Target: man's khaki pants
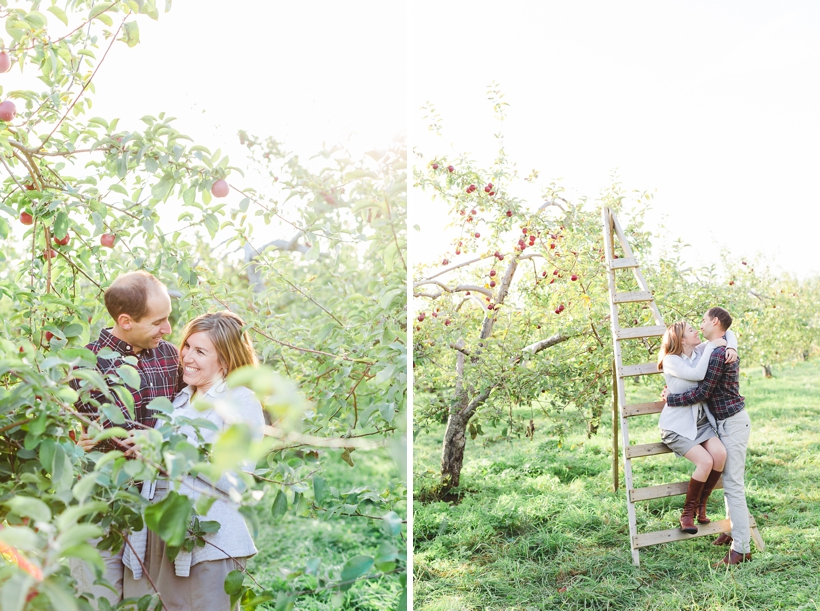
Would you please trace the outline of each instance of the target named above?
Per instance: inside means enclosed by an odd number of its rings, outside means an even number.
[[[123,549],[114,554],[109,550],[99,550],[105,566],[103,578],[115,588],[116,592],[103,585],[95,585],[96,576],[93,567],[85,561],[78,558],[69,558],[69,563],[71,574],[77,582],[78,593],[91,593],[97,598],[107,598],[113,608],[122,600],[124,566],[122,562]],[[96,546],[101,539],[97,538],[88,541],[92,546]],[[92,608],[98,609],[97,602],[92,602]]]
[[[724,420],[718,421],[718,431],[721,439],[726,449],[727,456],[723,474],[724,497],[727,515],[731,520],[732,549],[739,553],[750,553],[750,525],[745,493],[745,470],[746,456],[751,430],[751,424],[747,411],[744,409]]]

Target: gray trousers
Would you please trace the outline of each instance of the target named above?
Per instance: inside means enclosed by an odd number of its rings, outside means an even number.
[[[721,439],[726,449],[727,456],[723,474],[724,496],[727,516],[731,521],[732,549],[739,553],[751,553],[749,514],[746,501],[745,490],[745,466],[747,449],[751,430],[751,424],[747,411],[744,409],[724,420],[718,421],[718,430]]]

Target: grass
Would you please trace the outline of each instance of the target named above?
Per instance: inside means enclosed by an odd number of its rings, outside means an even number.
[[[290,512],[275,524],[269,515],[259,515],[262,526],[255,543],[259,553],[249,561],[248,570],[264,588],[276,590],[284,585],[286,572],[304,568],[310,558],[321,558],[319,573],[332,582],[339,582],[342,567],[349,558],[358,555],[376,556],[380,543],[387,540],[402,547],[402,541],[393,541],[383,533],[382,522],[359,517],[337,517],[328,521],[296,516]],[[392,575],[358,582],[345,592],[327,590],[298,598],[295,609],[319,611],[341,609],[353,609],[365,611],[395,610],[401,589],[398,576]],[[398,478],[396,465],[387,449],[356,453],[356,467],[352,468],[340,460],[326,464],[322,472],[329,485],[344,491],[360,486],[365,482],[376,489],[382,489]],[[303,576],[287,586],[301,591],[316,588],[318,584],[314,576]],[[275,609],[275,603],[268,603],[259,609]],[[403,507],[396,510],[403,515]]]
[[[459,504],[414,502],[414,609],[428,611],[488,609],[523,610],[547,609],[710,610],[820,609],[820,528],[820,390],[820,362],[814,360],[776,370],[774,378],[764,379],[758,370],[746,372],[740,384],[753,425],[746,470],[747,501],[766,545],[764,553],[753,548],[754,561],[728,570],[710,568],[728,549],[715,547],[710,536],[642,549],[640,568],[631,563],[622,470],[620,491],[612,492],[612,432],[608,422],[592,440],[581,434],[568,437],[560,450],[557,439],[542,436],[501,441],[496,430],[467,443],[461,486],[464,496]],[[691,464],[670,454],[633,460],[634,484],[639,487],[685,480],[692,474]],[[683,497],[677,496],[637,504],[638,532],[675,528]],[[415,495],[420,494],[431,479],[423,476],[437,470],[443,426],[414,440]],[[658,441],[657,415],[630,419],[630,436],[633,444]],[[651,386],[630,387],[628,402],[651,401],[659,395],[660,378],[653,376]],[[714,492],[708,506],[711,517],[725,518],[722,489]],[[529,418],[529,408],[518,415]]]

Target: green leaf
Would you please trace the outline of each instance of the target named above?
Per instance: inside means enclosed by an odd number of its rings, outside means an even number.
[[[360,555],[349,559],[345,564],[341,573],[341,581],[344,582],[354,580],[366,574],[374,566],[374,560],[371,556]],[[353,584],[349,583],[341,586],[341,590],[348,590]]]
[[[378,372],[375,377],[375,383],[383,383],[391,378],[396,368],[394,364],[388,364],[385,368]]]
[[[100,409],[107,418],[113,423],[119,425],[124,424],[126,420],[124,415],[119,407],[110,403],[105,403],[100,406]]]
[[[237,570],[233,570],[226,576],[224,584],[224,590],[226,594],[231,595],[237,594],[242,587],[245,575],[243,571]]]
[[[219,222],[217,218],[214,214],[209,213],[205,215],[203,221],[212,239],[214,237],[219,228]]]
[[[207,515],[211,507],[217,499],[212,496],[200,495],[196,501],[195,506],[195,513],[202,516]]]
[[[57,444],[55,447],[52,470],[52,480],[57,491],[61,492],[64,490],[70,489],[74,481],[74,476],[72,464],[64,449],[61,445]]]
[[[52,6],[45,9],[50,12],[58,18],[64,25],[68,25],[68,18],[66,14],[63,10],[56,6]]]
[[[159,535],[162,540],[169,546],[180,546],[184,541],[193,510],[191,499],[172,490],[168,496],[158,503],[150,505],[145,510],[145,523],[148,528]]]
[[[117,368],[116,372],[127,385],[135,390],[139,390],[141,385],[141,381],[139,373],[135,368],[129,365],[124,365]]]
[[[26,526],[8,526],[0,530],[0,541],[6,543],[11,546],[23,551],[36,551],[39,547],[39,539],[36,533],[30,528]]]
[[[34,581],[33,577],[25,572],[19,571],[12,574],[4,584],[0,588],[0,599],[3,603],[3,611],[22,611],[26,603],[26,597],[29,590]]]
[[[99,476],[99,472],[91,472],[84,475],[74,486],[72,490],[72,493],[75,499],[82,503],[90,496],[97,482]]]
[[[69,222],[68,216],[65,211],[61,210],[57,214],[55,218],[53,232],[54,238],[61,239],[65,238],[68,230]]]
[[[57,537],[56,542],[58,549],[62,550],[73,547],[101,535],[103,531],[101,527],[96,524],[83,523],[74,525],[72,528],[64,531]]]
[[[127,390],[124,386],[116,385],[112,389],[120,400],[125,406],[131,419],[135,419],[134,404],[134,398],[130,391]]]
[[[9,226],[7,222],[4,218],[0,217],[0,239],[6,239],[9,234]]]
[[[139,30],[138,25],[136,21],[124,23],[124,40],[129,47],[135,47],[139,42]]]
[[[183,200],[184,204],[189,206],[193,204],[195,200],[196,188],[192,186],[187,189],[183,192]]]
[[[285,514],[288,508],[288,503],[286,493],[280,489],[277,493],[272,508],[272,515],[275,521],[279,521]]]
[[[38,498],[17,495],[10,500],[3,503],[21,517],[29,517],[37,521],[48,522],[51,520],[51,512],[48,506]]]
[[[384,526],[385,533],[391,536],[395,536],[399,535],[401,531],[402,521],[401,517],[394,511],[391,511],[383,516]]]
[[[314,496],[315,500],[317,504],[321,504],[326,497],[328,489],[326,481],[323,477],[319,476],[314,476],[313,480]]]
[[[318,259],[320,253],[320,249],[318,240],[314,240],[309,250],[305,253],[304,257],[306,261],[312,261]]]
[[[173,412],[173,405],[171,401],[166,397],[157,397],[148,404],[148,408],[152,410],[159,411],[163,413],[169,414]]]

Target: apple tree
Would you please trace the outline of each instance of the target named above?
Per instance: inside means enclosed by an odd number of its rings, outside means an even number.
[[[611,408],[612,346],[609,301],[603,243],[602,206],[616,211],[667,325],[682,318],[696,325],[708,307],[721,304],[742,320],[750,309],[748,287],[729,285],[716,265],[695,269],[684,263],[682,242],[657,238],[646,226],[644,217],[653,196],[645,192],[627,193],[617,180],[594,201],[568,198],[559,183],[544,184],[535,203],[516,195],[526,191],[524,183],[537,180],[537,171],[525,178],[517,174],[503,147],[503,135],[499,133],[498,153],[490,167],[480,167],[465,155],[417,152],[413,186],[448,210],[452,242],[439,249],[438,261],[415,262],[412,307],[415,433],[445,422],[439,485],[425,495],[440,496],[459,486],[467,436],[484,435],[484,427],[502,427],[501,436],[533,434],[532,423],[516,421],[513,408],[519,406],[541,411],[551,423],[550,433],[561,439],[570,427],[585,426],[589,435],[596,433],[604,409]],[[661,338],[624,343],[624,362],[629,364],[655,361]],[[646,303],[622,304],[619,324],[625,328],[656,324]],[[638,290],[630,273],[617,273],[618,291]],[[505,103],[497,89],[489,90],[498,119],[503,120]],[[428,108],[432,131],[441,132],[441,123],[433,108]]]

